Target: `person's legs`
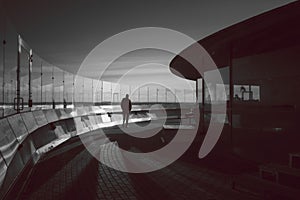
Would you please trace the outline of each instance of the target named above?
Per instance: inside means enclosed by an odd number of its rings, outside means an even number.
[[[124,124],[126,119],[126,114],[127,113],[123,112],[123,126],[124,128]]]
[[[126,128],[128,126],[129,114],[130,113],[127,113],[125,114],[126,118]]]

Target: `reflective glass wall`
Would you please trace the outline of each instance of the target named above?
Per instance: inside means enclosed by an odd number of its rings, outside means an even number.
[[[70,107],[88,105],[119,104],[122,99],[126,94],[130,94],[130,97],[133,103],[171,103],[178,102],[195,103],[196,97],[195,87],[190,89],[170,89],[157,85],[122,85],[114,83],[82,77],[63,70],[44,59],[35,50],[31,48],[29,43],[20,35],[20,37],[26,45],[20,47],[20,103],[20,108],[22,112],[31,109],[44,109]],[[1,117],[15,113],[18,84],[17,86],[17,82],[18,50],[19,50],[18,41],[19,34],[9,20],[4,17],[2,12],[0,30],[0,39],[1,43],[0,54],[0,103],[1,113]],[[33,105],[29,109],[29,101],[31,97]],[[32,50],[32,59],[28,49]],[[33,62],[30,70],[30,58]]]

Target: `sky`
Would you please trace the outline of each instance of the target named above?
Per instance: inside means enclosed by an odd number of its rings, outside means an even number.
[[[24,1],[14,0],[3,0],[2,8],[5,12],[5,18],[9,20],[14,28],[39,56],[54,65],[69,72],[76,73],[86,56],[100,43],[112,36],[126,30],[142,27],[162,27],[172,29],[183,33],[196,40],[201,39],[211,34],[231,25],[256,15],[288,3],[293,1],[287,0],[229,0],[225,1],[221,0],[203,0],[179,1],[175,0],[171,1],[143,0],[112,0],[108,1],[96,0],[28,0]],[[106,73],[105,79],[108,81],[116,81],[124,73],[129,71],[133,67],[145,64],[145,75],[131,74],[131,78],[138,82],[147,81],[158,79],[173,80],[175,85],[179,81],[171,75],[167,67],[174,56],[170,53],[157,50],[140,50],[123,55],[115,61]],[[3,25],[0,29],[3,38]],[[149,63],[155,63],[152,69]],[[165,66],[159,70],[158,66]]]

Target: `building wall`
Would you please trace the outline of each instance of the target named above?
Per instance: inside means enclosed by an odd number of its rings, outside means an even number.
[[[260,101],[233,101],[233,111],[236,121],[233,128],[233,147],[236,153],[240,154],[245,158],[259,162],[277,162],[286,164],[289,153],[300,151],[299,142],[300,137],[298,127],[300,116],[300,62],[300,44],[255,55],[251,55],[240,58],[233,59],[232,65],[233,67],[233,85],[260,85]]]
[[[297,89],[300,85],[300,58],[299,54],[300,50],[300,45],[290,47],[278,50],[257,55],[251,55],[246,57],[235,59],[233,61],[233,80],[234,84],[251,84],[260,86],[260,96],[261,98],[259,103],[265,105],[293,105],[297,107],[300,106],[300,95]]]

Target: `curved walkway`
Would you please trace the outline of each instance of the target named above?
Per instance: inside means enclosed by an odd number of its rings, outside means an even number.
[[[231,189],[231,176],[220,173],[180,159],[169,166],[163,169],[154,172],[142,174],[135,174],[120,172],[103,165],[94,158],[89,153],[84,147],[79,139],[74,138],[45,155],[37,164],[34,168],[27,182],[19,196],[19,199],[118,199],[183,199],[212,200],[216,199],[227,200],[239,199],[244,200],[260,199],[250,194],[236,191]],[[105,156],[109,158],[122,156],[117,150],[112,143],[106,140],[107,145],[99,151],[101,156]]]

